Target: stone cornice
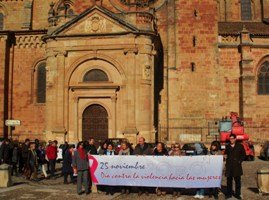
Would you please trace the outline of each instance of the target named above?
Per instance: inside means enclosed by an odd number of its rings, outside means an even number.
[[[16,41],[15,47],[18,48],[45,48],[45,44],[46,45],[42,40],[41,37],[43,36],[41,35],[15,35]]]

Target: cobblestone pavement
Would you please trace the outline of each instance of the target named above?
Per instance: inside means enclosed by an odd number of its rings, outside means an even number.
[[[76,185],[71,184],[65,185],[63,183],[63,179],[64,178],[60,177],[55,180],[41,180],[37,182],[31,182],[26,180],[21,177],[13,177],[14,186],[7,188],[0,188],[0,200],[9,200],[38,199],[61,200],[66,200],[73,199],[71,200],[82,199],[90,199],[107,200],[111,199],[120,200],[122,199],[127,200],[132,200],[136,199],[147,200],[170,199],[175,199],[179,200],[184,199],[193,199],[194,191],[192,190],[185,190],[183,194],[180,197],[176,198],[169,194],[165,196],[158,197],[153,193],[148,196],[144,194],[142,196],[138,197],[137,193],[132,193],[128,195],[122,195],[119,193],[117,193],[112,196],[107,196],[103,193],[92,193],[86,196],[85,194],[80,196],[76,194]],[[254,162],[244,162],[243,165],[244,170],[244,174],[242,178],[242,189],[243,199],[250,200],[269,200],[269,195],[260,195],[258,192],[256,179],[257,175],[256,176],[257,169],[259,169],[266,166],[269,167],[269,162],[264,161],[257,158]],[[223,192],[225,192],[226,179],[227,178],[223,177],[223,185],[222,190],[219,196],[219,199],[225,199]],[[206,195],[205,199],[213,199]]]

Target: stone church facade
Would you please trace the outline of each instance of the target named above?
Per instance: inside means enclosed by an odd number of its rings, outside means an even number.
[[[209,141],[217,131],[218,121],[232,111],[238,112],[245,122],[246,130],[254,141],[269,139],[269,0],[263,0],[141,0],[0,0],[0,115],[0,134],[4,137],[11,136],[19,140],[38,138],[42,140],[56,139],[61,142],[65,141],[74,142],[94,137],[98,140],[123,137],[135,142],[138,136],[143,136],[149,141]],[[21,124],[11,129],[4,124],[7,119],[20,120]]]

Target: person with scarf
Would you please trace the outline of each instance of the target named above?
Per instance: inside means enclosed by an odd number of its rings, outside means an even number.
[[[119,155],[123,156],[130,155],[131,155],[131,152],[129,147],[128,146],[127,141],[126,143],[125,141],[121,143],[121,150],[119,151]],[[122,194],[126,194],[124,193],[129,194],[130,192],[130,187],[126,186],[122,186],[121,189],[122,187],[121,192]]]
[[[77,191],[78,195],[81,195],[83,193],[82,190],[82,186],[81,184],[83,183],[85,190],[86,195],[90,193],[89,184],[89,165],[88,156],[84,148],[83,142],[79,142],[77,146],[77,151],[74,152],[74,154],[72,162],[73,168],[74,166],[77,170]]]

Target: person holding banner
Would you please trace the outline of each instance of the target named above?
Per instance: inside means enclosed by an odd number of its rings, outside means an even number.
[[[154,148],[153,155],[158,156],[168,156],[168,152],[165,147],[164,143],[160,142],[158,142],[155,149]],[[157,196],[166,195],[166,189],[164,188],[156,188],[156,190]]]
[[[82,181],[84,186],[86,195],[90,193],[89,188],[89,164],[88,157],[83,145],[83,142],[79,142],[77,146],[77,151],[74,152],[74,155],[72,160],[72,164],[77,170],[77,191],[78,195],[81,195],[83,193],[82,190]]]
[[[222,155],[220,143],[217,141],[213,141],[211,144],[210,148],[209,155]],[[210,195],[213,194],[214,199],[218,199],[218,188],[211,188],[210,191]]]
[[[125,156],[127,155],[131,155],[131,152],[129,147],[128,146],[127,141],[126,143],[125,141],[121,143],[121,150],[119,151],[119,155]],[[131,193],[130,192],[130,187],[124,186],[123,186],[121,190],[121,193],[124,194],[126,193],[127,194]]]
[[[182,156],[182,153],[180,149],[180,144],[178,143],[176,143],[172,145],[172,149],[169,153],[169,156]],[[172,188],[173,193],[173,197],[177,197],[175,196],[179,197],[180,195],[181,189],[179,188]]]
[[[225,155],[227,155],[226,162],[226,172],[225,172],[227,179],[227,192],[226,199],[231,198],[232,196],[233,180],[234,178],[235,184],[235,194],[234,196],[238,199],[242,199],[241,194],[241,177],[243,174],[242,163],[244,160],[246,155],[245,152],[243,145],[237,142],[236,141],[236,136],[235,134],[231,134],[229,140],[230,138],[230,143],[226,146],[225,151]]]
[[[134,150],[134,155],[152,155],[152,151],[149,145],[145,142],[145,138],[144,137],[140,137],[138,140],[138,144],[136,146]],[[146,195],[149,195],[149,191],[143,187],[139,187],[138,190],[138,195],[141,196],[145,191]]]
[[[112,143],[108,143],[107,145],[107,149],[105,150],[104,155],[108,156],[112,156],[116,155],[116,153],[114,149],[114,147]],[[112,186],[106,185],[104,186],[103,186],[106,192],[106,195],[110,195],[108,194],[114,195],[114,187]]]
[[[200,143],[199,144],[198,142],[194,144],[195,150],[195,155],[205,155],[205,153]],[[205,190],[204,188],[200,188],[196,190],[196,195],[193,197],[199,199],[203,199],[204,197]]]

